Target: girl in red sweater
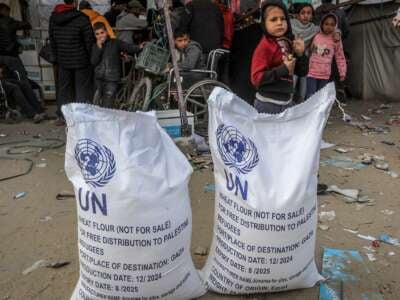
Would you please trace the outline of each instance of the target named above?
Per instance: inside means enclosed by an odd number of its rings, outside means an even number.
[[[256,98],[254,106],[258,112],[267,113],[279,113],[283,111],[287,108],[294,105],[293,100],[294,91],[293,78],[294,74],[301,77],[307,75],[308,71],[308,60],[304,53],[304,41],[293,37],[288,13],[285,6],[281,0],[266,0],[261,9],[262,20],[261,25],[264,35],[253,54],[251,70],[251,81],[257,90]]]

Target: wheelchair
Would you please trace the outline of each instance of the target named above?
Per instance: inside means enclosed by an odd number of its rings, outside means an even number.
[[[7,95],[4,88],[3,87],[2,81],[0,79],[0,119],[2,119],[6,121],[4,122],[10,123],[14,123],[19,121],[23,118],[22,117],[21,113],[17,110],[10,107],[8,102]]]
[[[227,85],[218,80],[218,63],[222,57],[229,55],[229,51],[224,49],[215,49],[209,53],[207,60],[206,69],[181,71],[181,82],[183,86],[183,95],[185,104],[188,112],[192,113],[194,118],[194,130],[198,135],[206,136],[208,129],[208,99],[210,95],[215,87],[220,87],[225,89],[231,91]],[[177,107],[177,92],[174,74],[174,69],[168,71],[167,80],[152,89],[152,80],[143,78],[138,87],[134,87],[138,94],[133,95],[137,100],[134,106],[135,110],[147,111],[152,109],[159,110],[166,110]],[[185,82],[185,75],[193,75],[199,79],[188,86]]]

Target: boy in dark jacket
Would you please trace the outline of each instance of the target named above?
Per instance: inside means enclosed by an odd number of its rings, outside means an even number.
[[[183,80],[182,84],[184,89],[190,88],[190,86],[204,78],[204,74],[197,73],[193,72],[184,72],[187,71],[197,69],[204,69],[205,65],[203,58],[203,53],[201,45],[197,42],[190,39],[189,34],[185,30],[181,29],[177,29],[174,33],[175,45],[178,66],[182,73]]]
[[[91,62],[95,69],[96,91],[94,102],[104,107],[111,108],[118,88],[118,85],[121,79],[121,61],[120,56],[122,52],[132,55],[140,51],[141,47],[131,44],[129,44],[117,39],[113,39],[109,38],[106,28],[104,23],[99,22],[92,25],[95,32],[96,39],[96,43],[93,47],[92,51]]]
[[[303,40],[299,39],[294,39],[290,25],[288,12],[284,4],[279,0],[266,0],[261,8],[262,18],[261,26],[264,34],[253,55],[251,70],[251,81],[257,90],[256,99],[254,105],[258,112],[269,113],[279,113],[293,105],[293,96],[294,92],[293,77],[294,74],[301,77],[308,73],[308,60],[304,53],[305,49]]]

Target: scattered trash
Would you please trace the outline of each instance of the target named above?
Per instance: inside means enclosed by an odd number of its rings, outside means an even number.
[[[356,234],[359,232],[357,231],[345,228],[343,230],[351,233]]]
[[[32,266],[26,269],[21,273],[24,275],[26,275],[34,271],[39,268],[44,267],[46,267],[48,265],[48,261],[44,260],[40,260],[36,262],[32,265]]]
[[[47,163],[39,163],[35,165],[37,166],[36,167],[40,168],[44,168],[47,167]]]
[[[395,212],[393,210],[385,209],[386,210],[381,210],[381,214],[382,213],[386,215],[393,215]]]
[[[372,236],[368,236],[359,234],[357,234],[357,238],[358,237],[365,240],[372,241],[372,242],[378,239],[376,239],[376,238]]]
[[[58,261],[60,262],[48,263],[50,264],[45,267],[56,269],[69,265],[71,263],[68,261]]]
[[[203,190],[204,190],[205,193],[211,192],[215,192],[215,185],[213,184],[206,183],[206,185],[205,185]]]
[[[367,167],[366,165],[360,162],[356,162],[351,159],[352,158],[344,157],[331,157],[331,158],[321,161],[321,165],[324,166],[332,166],[348,170],[359,170]]]
[[[197,170],[204,169],[208,169],[212,168],[212,160],[210,155],[206,155],[196,156],[188,154],[186,155],[189,161],[194,165],[194,169]]]
[[[388,174],[393,178],[398,178],[399,176],[399,174],[393,171],[388,171]]]
[[[193,134],[193,138],[196,145],[196,148],[197,152],[202,153],[209,153],[210,151],[209,145],[206,142],[205,138],[199,135],[195,134]]]
[[[70,262],[68,261],[61,261],[52,263],[46,260],[40,260],[36,262],[32,265],[32,266],[26,269],[21,273],[24,275],[26,275],[34,271],[39,268],[43,268],[44,267],[57,269],[65,266],[70,264]]]
[[[366,255],[369,260],[369,261],[373,262],[377,260],[374,254],[372,253],[366,253]]]
[[[56,199],[59,200],[65,200],[69,198],[75,198],[75,196],[74,192],[70,191],[63,191],[59,192],[56,196]]]
[[[375,249],[370,246],[365,246],[363,247],[366,251],[375,253],[377,251]]]
[[[322,139],[320,149],[323,150],[331,148],[337,145],[333,144],[332,144],[323,140]]]
[[[337,185],[333,185],[328,187],[327,192],[331,192],[339,194],[351,199],[354,200],[353,202],[358,200],[360,191],[356,189],[342,189],[336,186]]]
[[[14,199],[19,199],[24,197],[28,194],[25,192],[21,192],[17,193],[14,197]]]
[[[391,141],[381,141],[382,144],[385,144],[391,146],[395,146],[395,143]]]
[[[391,109],[392,107],[392,105],[390,104],[381,104],[379,108],[382,109]]]
[[[368,121],[372,120],[372,118],[364,115],[361,115],[361,118],[364,120]]]
[[[203,247],[198,247],[194,250],[194,254],[200,256],[206,256],[208,253],[208,249]]]
[[[332,221],[336,218],[336,216],[335,211],[321,211],[319,214],[319,219],[321,222]]]
[[[395,246],[400,246],[400,242],[399,239],[395,238],[392,237],[386,234],[380,234],[379,236],[379,240],[382,242]]]
[[[320,224],[319,226],[318,224],[318,228],[324,231],[328,230],[329,228],[329,226],[324,224]]]
[[[0,134],[1,139],[3,137],[7,137],[7,134]]]
[[[353,151],[354,149],[337,148],[334,150],[339,153],[347,153]]]
[[[371,241],[373,242],[371,243],[373,247],[378,248],[380,247],[380,243],[379,240],[373,240],[375,241]]]
[[[377,163],[376,165],[375,163],[375,168],[380,170],[387,171],[389,170],[389,164],[387,163]]]
[[[395,254],[395,252],[391,251],[390,253],[389,251],[387,255],[390,256],[394,256]]]
[[[396,116],[391,118],[385,123],[388,125],[400,125],[400,116]]]
[[[357,299],[368,299],[383,300],[383,296],[374,291],[375,286],[360,278],[364,278],[365,274],[370,272],[364,262],[363,258],[358,251],[354,250],[335,249],[331,248],[325,248],[323,256],[322,275],[323,277],[328,279],[320,284],[319,300]],[[345,294],[346,291],[351,291],[351,294]]]
[[[52,219],[52,217],[50,216],[46,216],[42,218],[40,218],[40,219],[41,222],[45,222],[53,220]]]

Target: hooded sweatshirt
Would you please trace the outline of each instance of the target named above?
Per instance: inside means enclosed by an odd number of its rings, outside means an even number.
[[[264,34],[256,49],[253,54],[251,69],[251,81],[257,90],[256,98],[260,101],[267,102],[276,102],[283,105],[291,101],[294,91],[293,80],[293,76],[289,75],[289,71],[283,62],[284,55],[292,54],[291,43],[293,36],[288,13],[284,4],[279,0],[266,0],[262,7],[262,16],[261,27]],[[286,17],[288,28],[283,38],[276,38],[270,35],[265,27],[264,12],[268,6],[276,6],[282,9]],[[308,71],[308,58],[304,55],[296,58],[295,74],[301,77],[306,75]],[[287,47],[283,47],[281,41],[284,37],[288,42]]]
[[[203,53],[201,45],[195,41],[191,40],[188,45],[185,49],[176,49],[178,61],[178,67],[183,70],[202,69],[205,67],[202,54]]]
[[[96,11],[92,9],[82,9],[81,12],[88,16],[92,26],[96,23],[99,22],[104,23],[105,26],[109,37],[112,39],[116,38],[116,36],[113,30],[105,17],[101,15]]]
[[[82,69],[90,66],[90,55],[92,47],[94,43],[94,34],[88,17],[80,11],[77,11],[74,5],[61,4],[56,6],[49,20],[49,38],[51,47],[57,63],[65,69]]]
[[[330,78],[332,61],[335,57],[338,68],[339,73],[342,78],[346,76],[347,67],[343,49],[342,41],[335,42],[333,34],[328,35],[322,32],[322,23],[326,18],[331,16],[335,18],[337,24],[338,19],[335,14],[331,13],[324,16],[321,21],[321,32],[316,35],[312,43],[311,48],[311,53],[308,77],[312,77],[318,79],[322,79],[326,80]]]

